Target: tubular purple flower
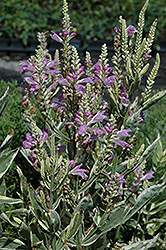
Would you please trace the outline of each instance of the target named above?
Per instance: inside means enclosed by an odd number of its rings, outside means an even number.
[[[132,192],[136,192],[137,188],[137,186],[141,184],[141,181],[137,179],[137,181],[136,179],[130,188],[129,186],[129,190]]]
[[[55,32],[51,31],[53,34],[50,34],[51,38],[56,41],[60,43],[64,42],[63,41]]]
[[[113,30],[114,32],[119,33],[119,26],[116,26]]]
[[[78,135],[81,136],[79,135],[84,136],[85,135],[87,131],[87,127],[86,123],[83,123],[80,127],[77,132]]]
[[[132,131],[129,129],[124,129],[120,131],[118,131],[115,135],[118,137],[130,137],[131,135],[127,133]]]
[[[73,160],[72,159],[69,163],[69,169],[74,165],[75,161]]]
[[[126,146],[128,146],[130,145],[126,142],[121,140],[115,139],[113,139],[113,143],[114,141],[115,145],[118,145],[122,147],[122,149],[125,149]]]
[[[85,88],[87,88],[83,85],[79,84],[75,84],[75,86],[74,86],[77,91],[76,95],[77,94],[78,94],[82,95],[85,94]]]
[[[96,76],[91,76],[93,77],[88,77],[81,80],[80,82],[83,83],[88,83],[92,84],[98,82],[99,82],[99,78]]]
[[[26,139],[28,139],[22,142],[25,149],[26,148],[28,149],[34,146],[35,144],[35,138],[29,133],[26,134]]]
[[[107,88],[113,87],[116,80],[117,75],[116,77],[116,75],[112,75],[112,76],[105,78],[104,79],[104,84],[105,84]]]
[[[52,91],[53,90],[55,90],[58,83],[56,82],[52,84],[48,87],[47,91],[48,93]]]
[[[60,72],[57,70],[51,69],[46,71],[45,72],[45,73],[50,75],[53,76],[58,76],[56,75]]]
[[[151,171],[147,173],[140,179],[144,181],[147,180],[148,180],[152,178],[156,178],[153,176],[154,172],[155,171]]]
[[[82,162],[81,164],[77,166],[73,169],[71,171],[72,176],[73,175],[77,175],[82,177],[82,179],[87,179],[88,178],[85,173],[85,172],[89,173],[89,170],[84,169],[80,169],[81,165],[82,167]]]
[[[91,138],[92,140],[103,141],[103,138],[97,135],[91,134]]]
[[[59,80],[58,78],[57,80],[55,81],[63,86],[70,86],[70,83],[65,80],[61,75]]]
[[[24,79],[29,85],[36,84],[36,82],[30,77],[25,77]]]
[[[137,32],[137,30],[134,26],[130,25],[126,28],[128,35],[129,36],[131,36]]]
[[[120,176],[116,181],[118,182],[115,184],[120,185],[122,183],[126,183],[126,180],[124,179],[124,175],[120,175]]]
[[[35,71],[35,67],[34,67],[27,63],[22,61],[20,61],[19,66],[23,67],[21,68],[23,69],[19,69],[19,72],[22,74],[26,72],[34,72]]]
[[[147,53],[144,57],[145,61],[147,59],[150,59],[152,56],[148,54]]]
[[[106,115],[102,115],[105,113],[104,109],[103,111],[97,113],[93,118],[88,121],[88,125],[90,125],[101,121],[108,118],[107,117]]]
[[[45,129],[44,128],[43,133],[37,141],[40,142],[42,141],[43,144],[48,138],[50,134],[48,130],[49,129]]]
[[[33,149],[30,154],[31,161],[32,160],[36,158],[36,154],[35,156]]]
[[[108,163],[111,163],[113,160],[114,156],[113,152],[111,156],[108,160]]]
[[[129,99],[128,98],[128,94],[124,92],[122,92],[120,97],[119,98],[121,99],[122,103],[123,106],[128,107],[130,103]]]
[[[56,59],[53,60],[48,62],[46,66],[48,68],[52,68],[56,66]]]

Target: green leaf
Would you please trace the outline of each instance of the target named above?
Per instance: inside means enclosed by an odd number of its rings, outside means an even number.
[[[16,149],[15,149],[7,153],[0,156],[0,178],[2,178],[2,177],[8,170],[17,154],[19,150],[18,148]]]
[[[9,86],[8,86],[4,94],[3,95],[0,99],[0,115],[1,115],[6,105],[8,100],[8,96]]]
[[[18,239],[12,239],[5,237],[1,237],[0,240],[0,249],[9,250],[17,250],[15,249],[22,250],[29,250],[29,248],[25,246],[25,244],[21,241]]]
[[[143,161],[147,159],[147,157],[151,154],[153,150],[156,146],[158,142],[161,138],[160,135],[153,143],[149,145],[143,153],[139,161],[134,167],[135,170]],[[131,170],[127,170],[129,171],[124,174],[129,174],[132,170],[133,172],[133,169],[129,169]]]
[[[71,237],[74,237],[77,232],[78,231],[80,226],[82,225],[84,216],[84,212],[80,209],[75,212],[74,213],[69,225],[67,227],[65,230],[66,231],[63,237],[64,237],[64,240],[67,241],[71,239]]]
[[[130,245],[126,246],[123,247],[122,250],[134,250],[132,249],[137,250],[146,250],[152,247],[158,239],[159,238],[159,234],[158,234],[151,240],[139,241]]]
[[[160,211],[166,209],[166,200],[156,205],[155,203],[155,207],[151,210],[150,210],[149,214],[151,215],[159,213]]]
[[[30,242],[30,231],[27,225],[23,222],[22,222],[19,228],[19,229],[18,233],[20,237],[28,241],[29,240]]]
[[[165,184],[166,183],[162,183],[162,184],[155,185],[148,188],[143,191],[138,197],[135,204],[131,210],[129,212],[124,219],[123,223],[129,219],[137,212],[143,207],[151,200],[156,196],[160,193],[159,192]]]
[[[51,232],[56,232],[59,228],[61,224],[61,222],[59,214],[54,210],[51,210],[51,208],[48,212],[49,220],[49,224]]]
[[[83,187],[78,190],[78,194],[80,194],[88,190],[97,179],[99,177],[94,175],[93,174],[92,178],[91,178],[87,181],[86,182],[83,186]]]
[[[155,185],[145,190],[139,195],[133,208],[129,208],[128,206],[122,206],[113,210],[112,214],[108,214],[101,218],[101,222],[97,228],[92,229],[90,233],[85,236],[82,242],[82,246],[87,246],[93,243],[102,235],[108,232],[113,228],[115,228],[119,225],[121,225],[127,221],[144,206],[152,199],[157,195],[162,188],[164,184],[164,183],[160,185]]]
[[[9,204],[15,204],[22,203],[24,202],[20,199],[16,199],[4,196],[0,195],[0,204],[6,203]]]
[[[146,102],[143,103],[141,109],[140,107],[141,111],[143,111],[149,108],[161,99],[166,95],[166,90],[162,90],[160,91],[148,99],[147,98]]]
[[[1,155],[5,153],[7,153],[7,152],[9,148],[12,137],[13,137],[14,131],[15,130],[11,129],[11,133],[8,135],[7,135],[5,139],[2,143],[0,147]]]

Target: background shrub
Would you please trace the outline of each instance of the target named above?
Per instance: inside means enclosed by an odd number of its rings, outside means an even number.
[[[74,26],[74,30],[77,34],[77,39],[87,40],[92,39],[96,40],[101,39],[112,40],[114,34],[112,34],[114,27],[118,25],[118,17],[121,15],[128,20],[128,25],[131,24],[131,19],[134,26],[137,22],[137,17],[140,10],[145,1],[143,0],[109,0],[111,1],[103,0],[69,0],[69,6],[70,16]],[[32,0],[1,0],[0,5],[1,13],[0,11],[1,36],[10,37],[14,37],[23,41],[24,45],[28,43],[28,38],[36,38],[37,31],[38,32],[49,30],[53,30],[60,33],[60,25],[62,0],[61,1],[51,0],[42,1]],[[149,7],[147,13],[147,18],[145,33],[155,18],[159,18],[158,24],[157,37],[165,37],[164,31],[166,28],[166,10],[164,1],[160,0],[150,0]]]

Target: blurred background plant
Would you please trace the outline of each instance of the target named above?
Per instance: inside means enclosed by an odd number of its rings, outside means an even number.
[[[118,25],[118,16],[122,15],[126,19],[128,20],[128,24],[136,25],[137,21],[137,17],[140,10],[145,1],[143,0],[109,0],[111,1],[103,0],[70,0],[69,2],[70,16],[73,22],[74,30],[77,34],[76,39],[87,40],[97,40],[99,39],[112,40],[114,35],[112,32],[114,27]],[[46,30],[55,30],[60,33],[61,7],[63,1],[49,0],[44,1],[36,0],[0,0],[0,36],[5,37],[21,39],[24,45],[27,45],[29,37],[30,38],[36,39],[36,33]],[[165,1],[159,0],[151,0],[149,4],[149,9],[147,13],[145,32],[146,32],[154,19],[158,18],[157,38],[161,38],[165,37],[166,21],[166,12]]]

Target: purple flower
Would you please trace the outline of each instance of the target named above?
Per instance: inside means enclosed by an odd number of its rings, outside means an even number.
[[[137,188],[137,186],[141,184],[141,181],[137,179],[137,181],[136,179],[130,188],[129,186],[129,190],[132,192],[136,192]]]
[[[123,106],[128,107],[130,103],[129,99],[128,98],[128,94],[124,92],[122,92],[120,97],[119,98],[121,99],[122,103]]]
[[[108,163],[111,163],[113,160],[114,156],[113,152],[111,156],[108,160]]]
[[[132,131],[129,129],[124,129],[122,130],[117,132],[116,135],[118,137],[130,137],[131,135],[127,133]]]
[[[155,171],[151,171],[147,173],[140,179],[144,181],[147,180],[148,180],[152,178],[156,178],[153,176],[154,172]]]
[[[144,57],[145,61],[147,59],[150,59],[152,56],[148,54],[147,53]]]
[[[127,30],[128,36],[131,36],[137,32],[137,30],[134,26],[130,25],[126,28]]]
[[[55,90],[58,83],[56,82],[52,84],[48,87],[47,92],[52,92],[50,91]]]
[[[46,66],[48,68],[54,68],[52,67],[56,66],[56,59],[53,60],[48,62]]]
[[[42,144],[47,140],[50,134],[48,130],[49,129],[45,129],[44,128],[43,133],[37,141],[40,142],[42,142]]]
[[[128,146],[130,145],[126,142],[121,140],[115,139],[113,139],[113,143],[114,141],[115,145],[118,145],[122,147],[122,149],[125,149],[126,146]]]
[[[66,146],[58,146],[58,153],[65,153],[66,151]]]
[[[74,165],[75,161],[73,160],[72,159],[69,163],[69,169]]]
[[[81,80],[80,82],[83,83],[88,83],[92,84],[98,82],[99,82],[99,78],[96,76],[91,76],[93,77],[88,77]]]
[[[87,131],[87,127],[86,123],[83,123],[80,127],[77,132],[78,135],[80,135],[84,136],[85,135]]]
[[[142,112],[140,113],[141,121],[139,124],[139,125],[146,124],[146,122],[144,120],[144,113]]]
[[[103,138],[97,135],[91,134],[91,138],[92,140],[103,141]]]
[[[36,154],[35,156],[33,149],[30,154],[31,161],[32,159],[33,161],[36,157]]]
[[[119,34],[119,26],[117,26],[112,30],[115,32],[118,34]]]
[[[29,149],[35,145],[35,138],[29,133],[27,133],[26,135],[26,139],[28,140],[23,141],[23,145],[25,149],[26,148]]]
[[[53,34],[50,34],[51,38],[56,41],[62,43],[63,41],[55,32],[51,31]]]
[[[116,77],[118,76],[115,75],[114,75],[104,78],[104,84],[105,84],[107,88],[113,87],[114,85],[115,80],[116,82]]]
[[[88,121],[88,125],[96,123],[102,121],[102,120],[107,118],[107,116],[103,115],[105,112],[106,111],[100,111],[102,112],[98,112],[93,118]]]
[[[115,184],[120,185],[122,183],[126,183],[126,180],[124,179],[124,175],[120,175],[120,176],[116,181],[118,182]]]
[[[61,75],[59,80],[58,78],[56,81],[56,82],[63,86],[70,86],[70,83],[65,80]]]
[[[19,66],[23,67],[21,68],[23,69],[19,69],[19,72],[22,74],[26,72],[34,72],[35,71],[35,67],[34,67],[27,63],[22,61],[20,61]]]
[[[85,88],[87,88],[83,85],[79,84],[75,84],[75,88],[77,92],[76,94],[80,94],[81,95],[85,94]]]
[[[31,86],[30,91],[31,94],[37,94],[36,90],[39,90],[41,87],[41,85],[37,83],[36,82],[36,81],[29,77],[26,77],[24,78],[27,83]]]
[[[85,172],[89,173],[89,170],[84,169],[80,169],[80,167],[83,165],[81,164],[75,167],[75,168],[71,170],[71,174],[74,175],[78,175],[82,177],[82,179],[87,179],[88,178],[85,173]]]

